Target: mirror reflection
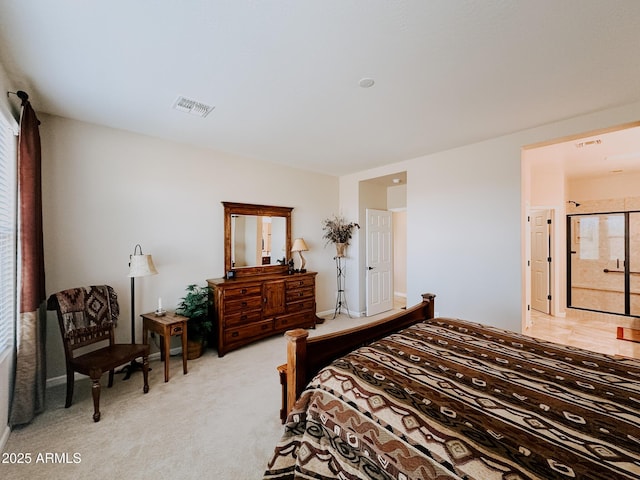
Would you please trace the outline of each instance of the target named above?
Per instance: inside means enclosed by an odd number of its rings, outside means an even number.
[[[231,219],[231,260],[232,268],[250,267],[260,265],[284,265],[286,261],[286,218],[274,216],[244,215],[232,214]]]
[[[231,279],[237,276],[244,277],[258,275],[287,273],[288,269],[286,262],[290,254],[291,244],[291,207],[274,206],[231,202],[222,202],[224,206],[224,254],[225,276]]]

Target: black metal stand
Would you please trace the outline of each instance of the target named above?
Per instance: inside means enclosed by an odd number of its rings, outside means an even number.
[[[346,272],[346,264],[343,256],[337,256],[333,258],[336,262],[337,295],[335,309],[333,318],[335,319],[338,314],[341,313],[343,305],[345,307],[347,315],[351,318],[351,317],[346,298],[344,288]]]
[[[128,380],[135,371],[142,370],[142,364],[136,360],[132,360],[129,365],[127,365],[117,372],[115,373],[126,373],[122,380]],[[151,367],[149,367],[149,370],[151,370]]]
[[[135,281],[134,277],[131,277],[131,304],[130,308],[131,316],[131,343],[135,345]],[[127,365],[117,372],[118,374],[123,373],[125,374],[123,380],[128,380],[135,371],[142,370],[142,364],[136,360],[132,360],[129,365]]]

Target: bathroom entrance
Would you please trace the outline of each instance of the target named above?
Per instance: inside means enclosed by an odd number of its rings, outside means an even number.
[[[567,307],[632,316],[640,316],[640,211],[575,214],[567,215]]]

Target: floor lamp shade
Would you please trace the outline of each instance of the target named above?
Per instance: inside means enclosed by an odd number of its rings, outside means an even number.
[[[154,275],[158,273],[153,263],[152,256],[140,253],[140,254],[134,253],[130,258],[130,267],[128,277],[139,277],[151,275]]]
[[[158,272],[153,263],[152,256],[143,254],[141,246],[137,244],[134,249],[134,253],[130,256],[129,271],[128,277],[131,277],[131,342],[135,344],[135,278],[158,274]]]

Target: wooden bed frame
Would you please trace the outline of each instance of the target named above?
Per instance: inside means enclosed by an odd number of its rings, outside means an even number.
[[[422,302],[412,307],[384,319],[365,325],[309,339],[307,330],[301,329],[290,330],[285,333],[287,341],[287,363],[279,366],[278,370],[282,387],[282,408],[280,412],[280,419],[284,422],[293,405],[309,382],[320,369],[336,359],[361,346],[379,339],[401,329],[427,319],[434,318],[434,294],[427,293],[422,295]]]

